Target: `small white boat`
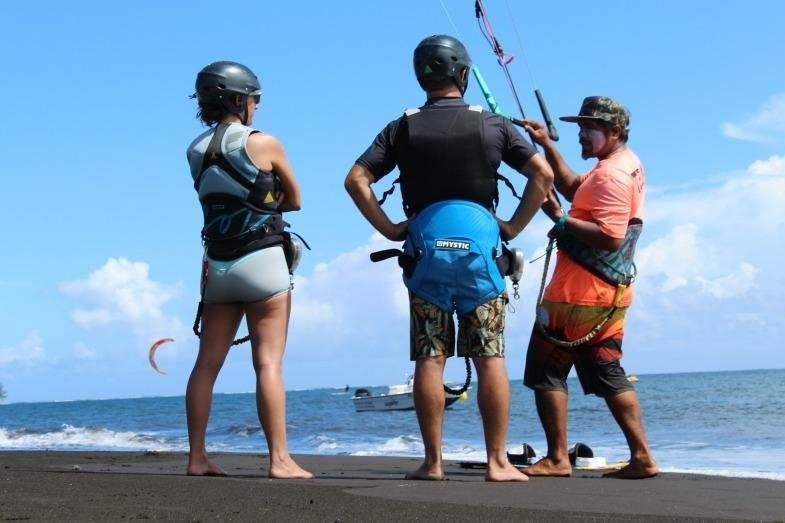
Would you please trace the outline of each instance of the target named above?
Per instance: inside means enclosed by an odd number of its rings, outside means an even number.
[[[413,389],[413,376],[409,376],[405,384],[389,385],[386,393],[374,394],[369,390],[365,388],[357,388],[351,399],[355,407],[356,411],[379,411],[402,410],[414,410]],[[466,398],[466,392],[462,395],[452,394],[445,392],[445,407],[449,406],[462,397]],[[456,389],[460,387],[460,384],[447,384],[452,388]]]

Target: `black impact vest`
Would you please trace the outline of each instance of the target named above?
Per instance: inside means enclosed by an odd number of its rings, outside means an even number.
[[[485,151],[482,110],[477,106],[442,106],[407,111],[401,124],[405,125],[398,146],[398,163],[404,210],[407,216],[420,211],[434,202],[454,199],[474,202],[491,210],[498,195],[495,169],[491,167]]]

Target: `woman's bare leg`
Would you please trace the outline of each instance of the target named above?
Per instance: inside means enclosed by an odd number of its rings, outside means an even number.
[[[186,393],[186,409],[189,438],[189,461],[187,469],[187,475],[225,475],[224,471],[207,457],[205,442],[205,437],[211,406],[214,383],[226,357],[243,315],[242,304],[226,303],[228,304],[205,304],[202,317],[202,334],[200,340],[199,352],[188,382]]]
[[[299,467],[290,456],[288,451],[286,431],[285,389],[282,374],[282,363],[286,342],[291,303],[291,294],[287,292],[266,300],[246,305],[246,316],[251,337],[253,363],[257,378],[256,383],[256,394],[258,415],[267,440],[270,459],[269,477],[274,478],[312,478],[313,474]]]

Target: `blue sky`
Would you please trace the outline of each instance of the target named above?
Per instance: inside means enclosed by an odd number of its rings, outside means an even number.
[[[190,329],[198,297],[201,214],[185,161],[185,147],[201,130],[190,95],[197,71],[212,60],[229,59],[249,65],[261,78],[264,97],[254,125],[281,138],[303,189],[303,210],[287,218],[311,245],[297,274],[292,322],[284,369],[287,389],[397,383],[410,371],[406,298],[396,263],[370,264],[368,251],[386,245],[358,215],[341,184],[354,160],[387,122],[424,100],[411,71],[411,52],[420,39],[434,33],[456,34],[438,0],[392,2],[257,2],[230,7],[213,2],[70,2],[6,3],[0,9],[5,25],[0,37],[4,124],[0,139],[4,159],[1,219],[5,247],[0,262],[0,381],[12,402],[182,394],[198,345]],[[785,239],[785,76],[782,71],[784,3],[779,1],[537,2],[486,0],[486,8],[502,46],[518,58],[509,66],[529,116],[538,117],[528,65],[554,116],[576,113],[584,95],[609,95],[625,103],[632,112],[630,144],[645,163],[648,187],[644,232],[639,245],[637,296],[628,321],[624,365],[631,374],[785,367],[782,349]],[[478,27],[470,0],[444,0],[454,24],[503,108],[515,111],[507,86]],[[519,384],[542,264],[529,265],[515,313],[508,316],[508,371]],[[233,348],[216,386],[218,392],[253,391],[249,349]],[[540,215],[514,243],[532,258],[543,250],[548,221]],[[588,170],[592,163],[580,159],[575,125],[559,123],[561,149],[575,170]],[[162,377],[149,369],[145,353],[153,340],[168,335],[178,340],[159,349],[158,363],[169,373]],[[447,378],[462,379],[462,361],[448,363]],[[466,100],[483,103],[479,88],[471,83]],[[394,197],[385,208],[400,219],[400,200]],[[502,187],[502,215],[514,206]],[[522,187],[521,176],[504,171]]]

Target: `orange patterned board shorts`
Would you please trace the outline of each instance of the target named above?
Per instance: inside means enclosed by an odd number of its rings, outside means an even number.
[[[623,328],[627,307],[620,307],[597,336],[583,345],[571,348],[559,347],[544,337],[536,324],[533,328],[527,353],[523,385],[536,390],[558,390],[567,391],[567,377],[574,365],[584,393],[607,397],[634,389],[620,364],[622,354]],[[608,311],[605,307],[583,306],[544,300],[538,312],[550,335],[559,339],[578,339],[587,333],[604,318]]]
[[[459,323],[457,345],[457,355],[463,357],[504,357],[504,349],[505,308],[508,302],[507,291],[499,295],[458,318]],[[410,292],[410,357],[412,361],[426,357],[444,356],[449,357],[455,355],[455,331],[453,313],[444,310]]]

